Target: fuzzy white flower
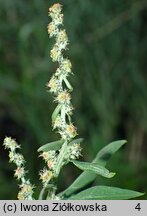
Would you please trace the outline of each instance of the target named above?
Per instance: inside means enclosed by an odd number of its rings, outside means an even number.
[[[68,73],[71,72],[72,65],[69,59],[64,59],[61,63],[60,68],[61,66],[61,70],[63,70],[63,71]]]
[[[57,33],[56,46],[58,46],[60,50],[66,49],[66,48],[68,44],[68,38],[65,30],[59,30],[58,35]]]
[[[65,90],[61,92],[60,92],[56,98],[56,101],[60,102],[58,103],[68,104],[70,102],[71,98],[71,97],[70,93],[66,90]]]
[[[55,158],[56,156],[56,151],[52,150],[49,150],[51,151],[41,153],[40,156],[44,158],[43,159],[47,162],[49,160],[51,160]]]
[[[41,179],[43,184],[45,185],[43,186],[46,186],[53,176],[53,173],[49,170],[45,168],[44,169],[40,171],[39,176],[40,174],[40,179]]]
[[[16,171],[15,169],[15,174],[14,175],[18,180],[24,177],[25,176],[25,172],[24,167],[17,167]]]
[[[28,180],[27,182],[20,185],[20,189],[21,188],[19,192],[17,197],[19,201],[20,200],[33,200],[33,198],[32,198],[34,186],[30,184],[30,183]]]
[[[73,145],[69,147],[69,158],[72,159],[78,159],[81,155],[82,148],[81,148],[80,144],[75,143],[74,145],[73,143]]]
[[[55,4],[51,7],[49,9],[49,14],[52,18],[52,14],[60,14],[61,12],[62,7],[61,4],[57,3]]]
[[[52,22],[48,24],[47,28],[49,36],[52,37],[56,35],[57,33],[57,29],[54,23]]]
[[[19,166],[23,165],[25,161],[23,155],[18,153],[16,154],[15,154],[14,158],[15,156],[15,163],[18,167]]]
[[[50,53],[51,59],[52,57],[53,62],[60,61],[61,57],[62,57],[61,50],[56,46],[54,46]]]
[[[47,82],[47,87],[51,88],[50,89],[50,93],[51,92],[55,93],[62,89],[61,81],[57,78],[58,77],[53,76],[52,77],[48,83]]]
[[[11,151],[13,151],[18,148],[20,148],[20,147],[15,140],[10,137],[6,137],[4,140],[3,146],[4,145],[6,149],[11,149]]]
[[[53,129],[57,128],[61,128],[63,125],[63,123],[60,115],[58,115],[53,123]]]

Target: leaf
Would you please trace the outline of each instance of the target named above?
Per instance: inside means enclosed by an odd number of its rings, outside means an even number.
[[[69,82],[65,77],[64,80],[64,81],[66,85],[69,89],[70,90],[71,90],[72,92],[73,88]]]
[[[69,145],[72,145],[76,143],[76,144],[80,144],[83,140],[83,138],[77,138],[79,139],[75,139],[70,142]]]
[[[130,190],[117,188],[116,187],[102,186],[94,186],[79,193],[67,199],[74,200],[124,200],[133,198],[138,197],[143,195],[143,193],[138,192]]]
[[[96,156],[93,162],[98,162],[102,164],[102,165],[106,165],[107,162],[115,152],[119,150],[123,145],[127,143],[127,141],[125,140],[118,140],[120,141],[116,141],[112,142],[100,150]]]
[[[57,117],[57,116],[59,113],[61,109],[62,105],[60,104],[59,103],[53,112],[52,117],[52,122],[54,122]]]
[[[46,152],[52,150],[59,150],[62,145],[64,142],[64,140],[59,140],[57,141],[48,143],[42,146],[37,150],[38,152],[42,151]]]
[[[68,196],[75,192],[84,187],[90,183],[94,181],[97,176],[96,174],[89,171],[84,171],[68,188],[59,194],[59,196]],[[91,162],[98,163],[99,163],[104,166],[108,163],[107,162],[115,152],[119,150],[127,141],[125,140],[118,140],[120,141],[115,141],[109,144],[100,150],[93,161]]]
[[[116,173],[108,172],[110,171],[106,169],[106,168],[102,166],[97,163],[92,163],[77,161],[75,160],[70,161],[73,162],[75,166],[76,166],[80,169],[84,171],[91,171],[97,174],[107,178],[112,178],[115,174]]]

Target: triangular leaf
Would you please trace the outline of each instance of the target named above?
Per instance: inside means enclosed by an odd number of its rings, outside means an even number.
[[[81,192],[67,199],[74,200],[124,200],[133,198],[138,197],[143,195],[143,193],[138,192],[130,190],[117,188],[116,187],[102,186],[95,186]]]
[[[80,169],[84,171],[90,171],[102,176],[107,178],[111,178],[116,174],[108,171],[110,170],[108,170],[104,167],[100,165],[97,163],[93,163],[83,162],[74,160],[70,161],[73,162],[75,166],[76,166]]]
[[[68,196],[75,192],[84,187],[88,184],[94,181],[97,176],[96,174],[89,171],[84,171],[67,189],[59,194],[61,196]],[[104,166],[105,166],[107,162],[115,152],[119,150],[127,141],[125,140],[118,140],[120,141],[115,141],[109,144],[100,150],[93,161],[91,162],[97,162]]]
[[[57,141],[48,143],[42,146],[37,150],[38,152],[42,151],[46,152],[52,150],[59,150],[64,142],[63,140],[59,140]]]

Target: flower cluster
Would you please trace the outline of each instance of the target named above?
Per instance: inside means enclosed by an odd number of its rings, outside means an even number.
[[[64,131],[61,130],[59,133],[60,133],[62,138],[65,139],[70,140],[76,136],[77,135],[77,131],[76,127],[72,124],[67,124]]]
[[[80,145],[81,144],[76,143],[70,146],[69,147],[69,159],[73,160],[78,159],[81,155],[82,157],[81,153],[82,149]]]
[[[68,37],[66,31],[59,26],[63,26],[63,14],[61,13],[62,9],[61,5],[58,3],[52,6],[49,10],[49,16],[50,16],[52,20],[49,24],[48,27],[48,31],[49,37],[55,37],[55,43],[50,53],[51,59],[52,57],[53,62],[57,62],[59,63],[59,67],[57,69],[55,73],[51,78],[47,85],[52,93],[54,93],[56,102],[61,105],[61,109],[53,123],[53,128],[57,128],[59,133],[60,134],[62,139],[67,140],[69,140],[73,138],[77,135],[77,130],[76,128],[71,121],[71,117],[73,108],[71,102],[71,97],[70,92],[72,89],[70,84],[68,80],[67,79],[69,75],[69,74],[73,72],[71,71],[72,67],[71,63],[69,59],[64,57],[63,55],[63,51],[67,49],[68,41]]]
[[[47,168],[43,168],[45,169],[41,170],[39,174],[40,174],[40,179],[41,179],[44,186],[45,188],[53,176],[53,173],[49,170]]]
[[[31,185],[30,181],[25,178],[26,173],[24,165],[25,161],[22,155],[18,153],[16,153],[16,149],[19,149],[20,147],[21,146],[17,144],[17,142],[10,137],[6,137],[4,140],[4,144],[5,148],[9,150],[9,161],[15,163],[17,167],[15,171],[14,175],[17,179],[17,180],[21,181],[20,188],[20,190],[18,194],[18,199],[21,200],[32,200],[33,190],[34,186],[32,185]]]
[[[49,182],[53,177],[53,174],[56,163],[57,162],[56,151],[52,150],[51,150],[47,152],[43,152],[40,154],[40,158],[41,156],[47,164],[47,168],[45,168],[42,170],[41,170],[39,174],[40,174],[40,179],[41,179],[44,186],[45,188]]]
[[[73,143],[73,144],[68,146],[67,149],[66,155],[65,155],[64,159],[65,159],[64,163],[66,163],[72,160],[76,160],[80,158],[79,157],[83,155],[81,153],[82,149],[79,143]]]
[[[77,136],[77,129],[74,125],[71,119],[73,108],[71,101],[71,95],[72,87],[68,79],[69,75],[72,74],[72,64],[68,58],[64,57],[63,53],[67,48],[68,42],[69,44],[68,37],[66,31],[63,27],[63,19],[62,8],[60,4],[55,4],[49,8],[49,15],[52,21],[48,25],[48,33],[50,38],[55,37],[55,43],[50,52],[50,56],[53,62],[57,62],[58,66],[55,72],[47,84],[50,92],[54,94],[54,100],[57,104],[54,113],[53,111],[52,119],[53,129],[57,129],[57,131],[60,135],[63,141],[63,145],[61,147],[58,151],[54,151],[42,152],[40,156],[44,159],[47,165],[44,169],[40,171],[40,178],[42,181],[44,188],[57,177],[60,171],[61,167],[65,165],[68,162],[73,159],[77,159],[81,154],[81,148],[79,144],[74,144],[70,146],[69,142],[70,143],[73,138]]]

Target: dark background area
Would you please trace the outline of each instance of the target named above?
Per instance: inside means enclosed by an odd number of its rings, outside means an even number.
[[[128,143],[120,152],[116,154],[110,162],[108,168],[117,173],[116,177],[110,180],[99,178],[96,183],[109,185],[136,190],[143,192],[147,192],[147,92],[147,29],[146,25],[147,21],[147,0],[111,0],[107,1],[103,0],[64,0],[59,2],[64,5],[63,9],[65,21],[65,27],[69,36],[70,44],[67,54],[72,62],[74,75],[70,79],[74,90],[72,94],[73,99],[72,101],[75,109],[73,119],[78,128],[79,136],[85,138],[82,144],[84,160],[91,161],[94,157],[100,148],[112,141],[120,139],[127,139]],[[37,148],[44,144],[58,139],[58,135],[52,131],[51,124],[51,115],[55,106],[52,102],[53,98],[47,91],[45,86],[47,82],[56,69],[56,64],[52,63],[50,58],[49,53],[54,41],[48,38],[47,29],[47,25],[49,21],[48,14],[48,8],[56,1],[38,0],[0,0],[0,144],[0,199],[16,199],[18,190],[18,182],[13,178],[15,166],[8,162],[8,152],[4,150],[3,143],[4,136],[11,136],[17,140],[22,146],[22,152],[27,162],[26,167],[29,171],[29,177],[33,183],[37,185],[37,192],[41,187],[41,183],[38,179],[38,171],[43,168],[43,161],[38,157]],[[79,173],[76,169],[69,166],[62,173],[59,182],[60,189],[63,189],[72,182]],[[141,199],[147,199],[146,195]]]

